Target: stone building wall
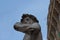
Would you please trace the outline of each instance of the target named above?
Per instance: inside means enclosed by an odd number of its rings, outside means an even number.
[[[47,40],[60,40],[60,35],[59,37],[60,33],[60,0],[50,0],[50,3],[48,11],[47,24],[48,31],[47,34]]]

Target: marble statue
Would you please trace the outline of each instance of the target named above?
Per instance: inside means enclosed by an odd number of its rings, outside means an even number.
[[[23,40],[42,40],[42,37],[41,28],[39,24],[39,22],[36,17],[30,14],[24,14],[23,13],[22,18],[20,22],[16,22],[14,25],[14,29],[17,31],[19,31],[25,33],[25,35]]]

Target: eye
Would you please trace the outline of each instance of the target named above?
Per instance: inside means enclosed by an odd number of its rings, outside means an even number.
[[[31,20],[27,18],[26,21],[27,21]]]

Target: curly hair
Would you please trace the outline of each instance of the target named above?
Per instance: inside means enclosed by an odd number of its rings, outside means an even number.
[[[39,22],[36,17],[30,14],[23,14],[22,17],[21,22],[23,22],[23,19],[27,17],[31,18],[33,21],[39,23]]]

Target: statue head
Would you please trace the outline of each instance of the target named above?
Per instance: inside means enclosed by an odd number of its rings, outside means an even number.
[[[21,23],[32,23],[36,22],[39,23],[39,22],[36,17],[30,14],[23,14],[22,16]]]

